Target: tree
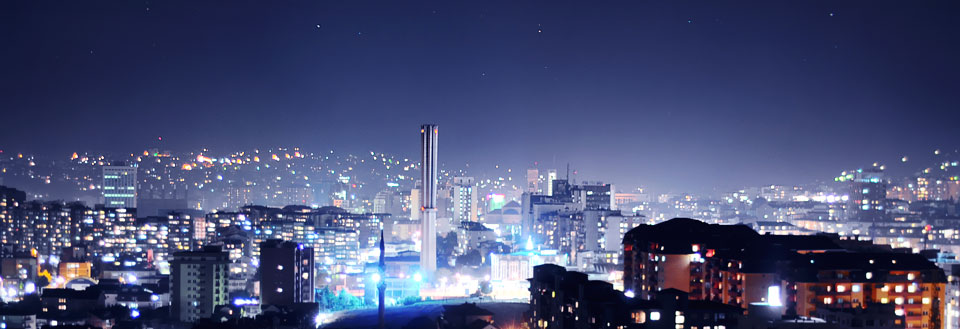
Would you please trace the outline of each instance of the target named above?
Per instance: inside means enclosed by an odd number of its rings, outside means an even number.
[[[456,263],[458,267],[478,267],[482,265],[483,258],[478,250],[474,249],[463,255],[456,257]]]
[[[316,293],[316,300],[322,310],[334,311],[338,304],[338,300],[336,295],[329,287],[325,287]]]
[[[348,310],[362,307],[362,300],[346,291],[346,289],[342,289],[337,297],[339,310]]]
[[[458,238],[456,232],[449,232],[445,237],[437,236],[438,241],[437,246],[437,256],[438,266],[444,267],[448,265],[451,258],[458,245]]]

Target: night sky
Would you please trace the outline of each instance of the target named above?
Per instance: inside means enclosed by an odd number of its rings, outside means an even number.
[[[937,148],[953,150],[960,147],[956,126],[960,119],[960,38],[959,1],[440,1],[433,3],[389,1],[1,1],[0,16],[0,148],[63,157],[76,150],[139,152],[162,136],[165,148],[183,151],[209,147],[224,151],[282,145],[361,152],[370,150],[417,157],[419,123],[440,124],[440,160],[454,166],[469,162],[476,171],[498,163],[522,170],[536,161],[561,168],[568,162],[585,177],[678,192],[773,183],[805,183],[877,161],[893,164],[904,154],[920,160]]]

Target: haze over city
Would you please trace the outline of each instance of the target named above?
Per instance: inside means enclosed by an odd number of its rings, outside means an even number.
[[[412,158],[417,152],[409,127],[427,121],[444,126],[443,163],[454,167],[468,163],[476,169],[500,165],[522,170],[537,161],[558,168],[569,163],[587,177],[669,192],[710,192],[749,185],[798,184],[830,178],[840,171],[881,161],[891,167],[902,155],[931,163],[934,149],[953,150],[959,146],[951,131],[957,115],[958,30],[950,25],[957,4],[948,1],[912,7],[900,2],[759,2],[750,4],[626,2],[593,3],[511,2],[453,3],[305,2],[285,3],[157,2],[10,2],[2,3],[0,67],[4,114],[0,148],[57,158],[79,151],[137,153],[163,136],[166,149],[191,152],[205,147],[226,152],[249,148],[298,146],[317,151],[384,152]]]

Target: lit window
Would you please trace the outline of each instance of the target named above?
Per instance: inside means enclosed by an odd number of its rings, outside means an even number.
[[[930,304],[931,301],[929,297],[926,297],[922,298],[922,304]]]
[[[873,276],[872,272],[867,272],[866,275],[866,279],[872,279]]]
[[[907,279],[912,281],[913,280],[915,279],[915,274],[913,273],[908,273],[907,275]]]
[[[895,287],[895,292],[897,292],[898,293],[903,292],[903,285],[898,285],[896,286]]]
[[[836,289],[838,293],[839,292],[844,292],[846,291],[846,287],[842,285],[837,285]]]
[[[904,301],[905,300],[901,297],[897,297],[895,300],[895,304],[900,305],[902,305]]]
[[[912,293],[916,291],[916,285],[910,285],[907,287],[908,291],[908,292]]]
[[[832,304],[832,298],[828,297],[824,298],[824,304]]]
[[[852,292],[860,292],[861,290],[861,286],[857,284],[851,286],[853,287],[851,288]]]
[[[650,314],[650,320],[654,321],[658,321],[660,318],[660,313],[657,311],[652,311]]]

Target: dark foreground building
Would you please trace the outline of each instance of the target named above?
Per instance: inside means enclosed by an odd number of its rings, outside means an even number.
[[[785,236],[761,235],[744,225],[714,225],[691,219],[677,218],[655,225],[641,225],[629,231],[624,237],[624,290],[643,299],[655,298],[658,292],[674,289],[689,293],[689,299],[720,302],[746,309],[752,304],[760,303],[783,307],[783,314],[790,316],[815,316],[820,311],[837,308],[866,308],[870,305],[893,305],[892,311],[906,323],[897,323],[907,328],[942,328],[946,279],[943,271],[921,255],[876,251],[850,251],[839,245],[845,242],[828,236]]]
[[[534,267],[534,277],[529,279],[531,296],[529,315],[531,328],[549,329],[638,328],[667,328],[680,329],[703,328],[736,328],[742,319],[743,310],[739,307],[711,301],[690,300],[687,293],[676,289],[666,289],[652,294],[652,299],[632,298],[613,288],[608,282],[588,280],[585,273],[566,271],[563,267],[551,264],[546,264]]]

